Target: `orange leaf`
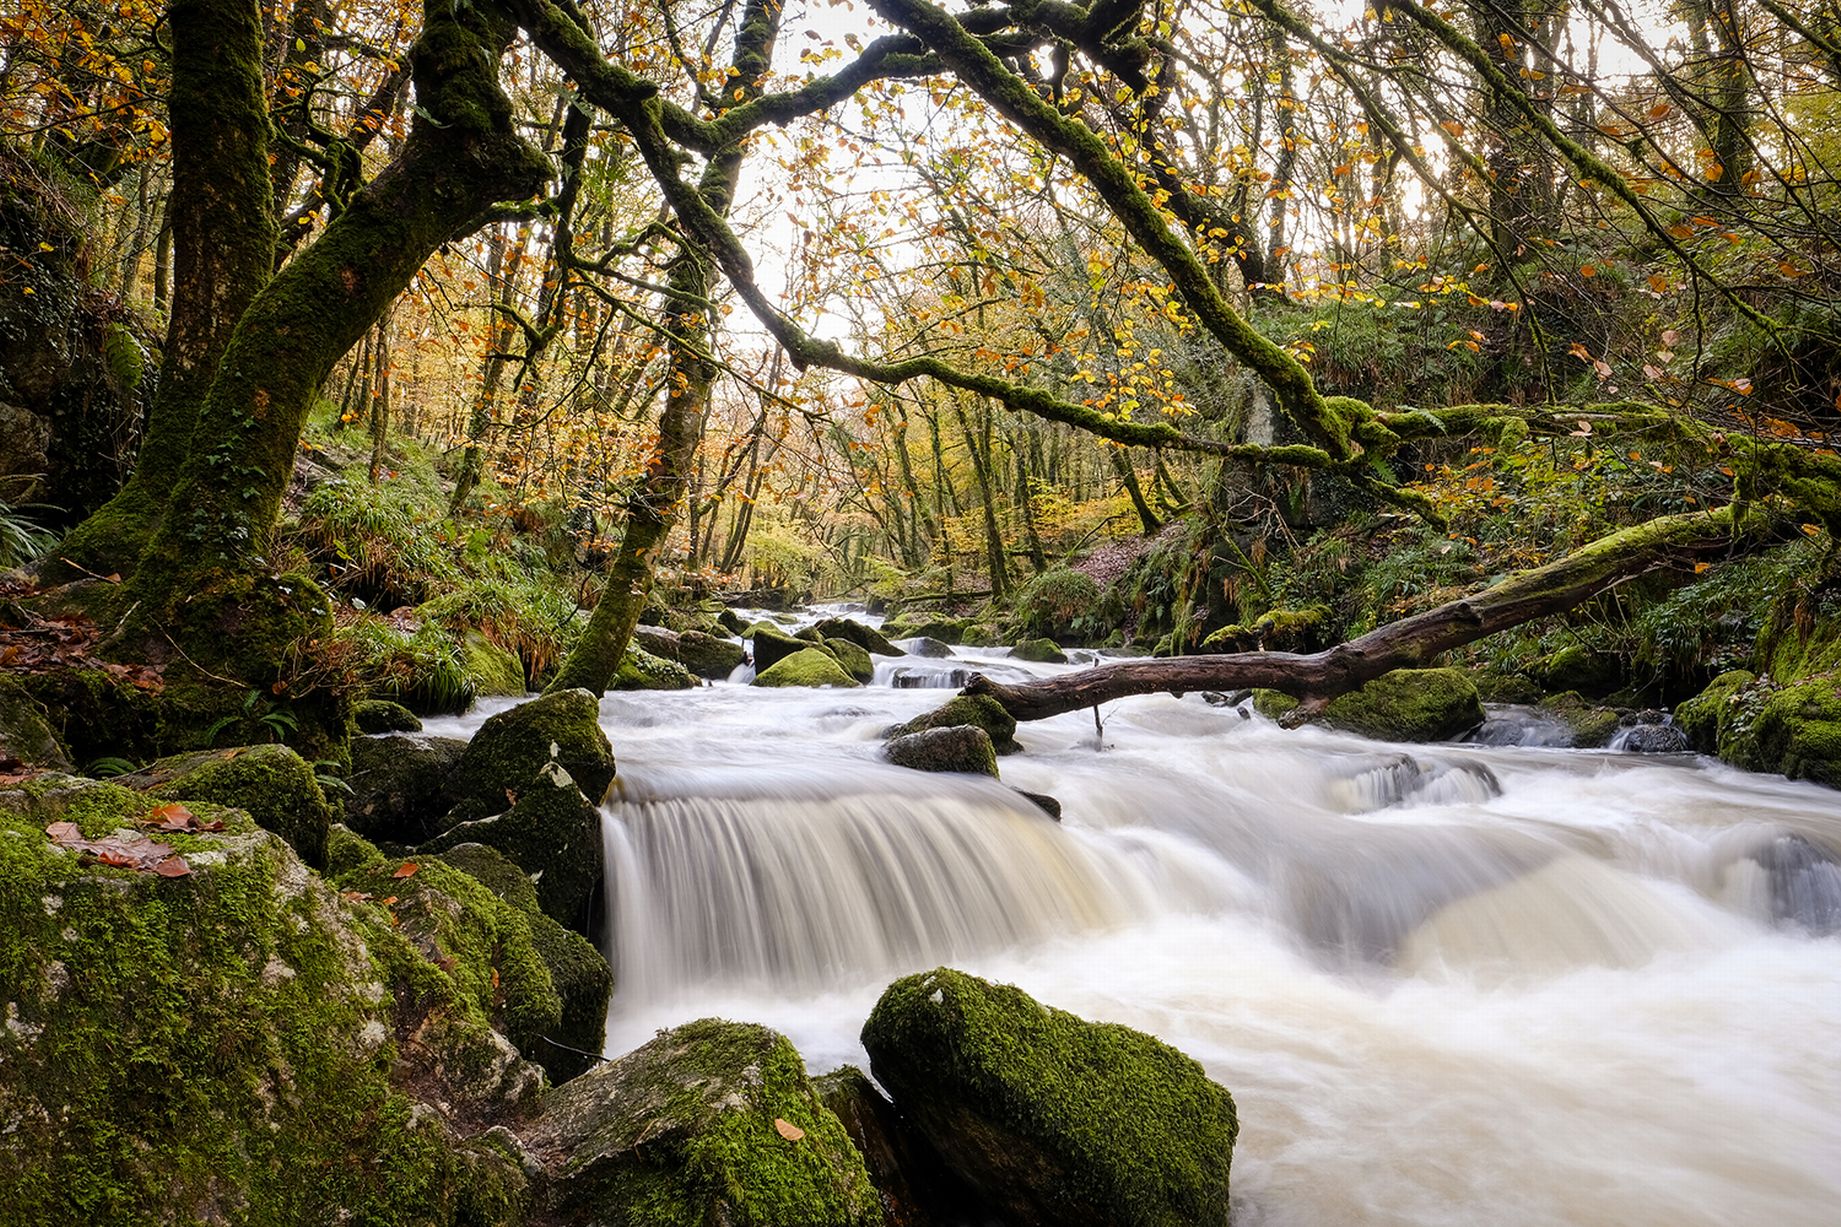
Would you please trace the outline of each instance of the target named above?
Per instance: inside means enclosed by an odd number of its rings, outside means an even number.
[[[781,1118],[775,1118],[774,1126],[781,1136],[790,1141],[799,1141],[806,1135],[804,1130]]]
[[[406,861],[391,875],[395,879],[404,879],[414,875],[419,870],[419,865],[411,861]]]
[[[154,865],[153,872],[159,876],[170,878],[188,876],[191,872],[189,865],[181,855],[176,854],[167,857]]]

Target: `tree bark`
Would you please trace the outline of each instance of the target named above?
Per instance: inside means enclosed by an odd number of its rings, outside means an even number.
[[[496,64],[514,29],[477,6],[458,7],[453,0],[428,0],[424,31],[411,52],[419,115],[400,157],[357,194],[324,234],[265,286],[241,314],[199,411],[192,446],[182,454],[168,509],[127,592],[147,617],[158,617],[187,593],[207,590],[228,575],[259,575],[290,475],[304,417],[330,370],[382,313],[437,248],[481,225],[492,205],[531,196],[549,175],[548,162],[514,132],[510,104],[498,86]],[[247,125],[267,122],[259,95],[232,122]]]
[[[1613,586],[1692,552],[1726,546],[1734,539],[1735,511],[1731,507],[1662,517],[1597,540],[1549,564],[1511,575],[1489,589],[1402,619],[1319,653],[1257,652],[1126,661],[1012,687],[976,674],[962,693],[994,697],[1016,720],[1038,720],[1138,694],[1258,687],[1280,690],[1301,700],[1298,718],[1313,717],[1332,699],[1395,669],[1424,666],[1439,654],[1532,619],[1564,611]]]
[[[272,205],[260,13],[253,0],[175,0],[169,11],[174,50],[169,106],[173,183],[166,214],[173,256],[170,313],[158,386],[151,404],[136,466],[122,490],[68,535],[56,555],[92,572],[132,572],[161,518],[188,452],[199,413],[239,318],[269,279],[276,226]],[[162,280],[156,270],[156,306]]]
[[[687,234],[687,249],[670,272],[667,307],[672,311],[667,396],[656,443],[639,486],[627,506],[627,523],[605,586],[580,640],[547,689],[584,688],[599,696],[612,683],[651,590],[659,556],[684,499],[717,368],[709,352],[714,327],[708,304],[716,273],[711,255]],[[754,97],[770,64],[782,13],[777,0],[749,0],[738,25],[732,61],[735,103]],[[712,156],[700,177],[695,193],[720,218],[727,218],[747,151],[739,142]]]

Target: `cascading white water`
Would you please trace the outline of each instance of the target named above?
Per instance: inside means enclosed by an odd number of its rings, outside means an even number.
[[[606,808],[612,943],[620,980],[610,1021],[609,1051],[630,1049],[660,1027],[710,1014],[761,1021],[789,1033],[815,1071],[862,1058],[856,1031],[893,976],[944,962],[1019,985],[1050,1004],[1157,1033],[1195,1056],[1237,1096],[1243,1125],[1234,1165],[1236,1227],[1332,1224],[1830,1224],[1841,1192],[1841,795],[1688,759],[1505,746],[1387,747],[1314,728],[1289,732],[1199,698],[1145,697],[1107,706],[1100,738],[1089,712],[1022,727],[1026,753],[1003,760],[1004,784],[1058,796],[1066,810],[1059,826],[1000,784],[899,771],[876,760],[881,729],[939,704],[940,690],[767,691],[727,685],[680,693],[609,696],[602,713],[621,760],[621,781]],[[954,659],[890,662],[921,670],[992,665],[1042,675],[1058,670],[965,648]]]

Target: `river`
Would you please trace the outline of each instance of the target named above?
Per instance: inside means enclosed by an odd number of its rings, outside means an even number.
[[[758,689],[731,681],[690,691],[609,694],[601,709],[620,767],[605,813],[615,991],[607,1051],[626,1052],[661,1028],[708,1014],[766,1023],[790,1035],[814,1073],[863,1059],[857,1030],[893,977],[944,963],[1022,987],[1047,1004],[1150,1031],[1194,1056],[1236,1096],[1242,1126],[1233,1166],[1235,1227],[1516,1224],[1831,1227],[1841,1205],[1841,792],[1733,771],[1703,758],[1492,745],[1388,746],[1313,727],[1292,732],[1197,696],[1129,699],[1090,711],[1020,727],[1024,753],[1002,759],[1003,783],[909,772],[878,762],[881,730],[941,703],[951,690],[890,685],[954,681],[952,669],[1038,677],[1073,667],[1016,663],[1001,650],[957,648],[953,659],[881,659],[877,685],[849,691]],[[1053,822],[1009,786],[1058,797],[1065,821]],[[467,734],[502,700],[428,730]]]

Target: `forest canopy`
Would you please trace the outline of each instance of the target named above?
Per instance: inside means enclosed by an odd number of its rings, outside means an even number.
[[[511,0],[276,5],[190,0],[170,6],[24,6],[0,25],[8,177],[37,183],[86,220],[85,266],[118,361],[148,360],[144,425],[117,430],[128,484],[110,497],[12,491],[70,533],[42,564],[50,577],[119,576],[124,644],[260,687],[285,683],[274,645],[317,634],[283,590],[303,538],[289,492],[303,451],[367,434],[369,483],[383,489],[404,470],[391,438],[432,448],[449,475],[449,533],[553,523],[571,539],[591,617],[530,680],[603,689],[613,677],[660,573],[695,590],[1046,599],[1042,579],[1104,547],[1125,567],[1161,560],[1105,618],[1180,654],[1219,630],[1308,603],[1340,526],[1360,520],[1400,550],[1442,550],[1428,601],[1591,547],[1610,563],[1568,605],[1665,565],[1696,576],[1715,558],[1829,530],[1840,507],[1826,431],[1841,402],[1836,353],[1835,108],[1841,25],[1833,5],[1778,3],[1381,5],[1040,3],[614,4]],[[1397,590],[1329,623],[1345,639],[1427,604]],[[1624,530],[1663,517],[1637,550]]]

